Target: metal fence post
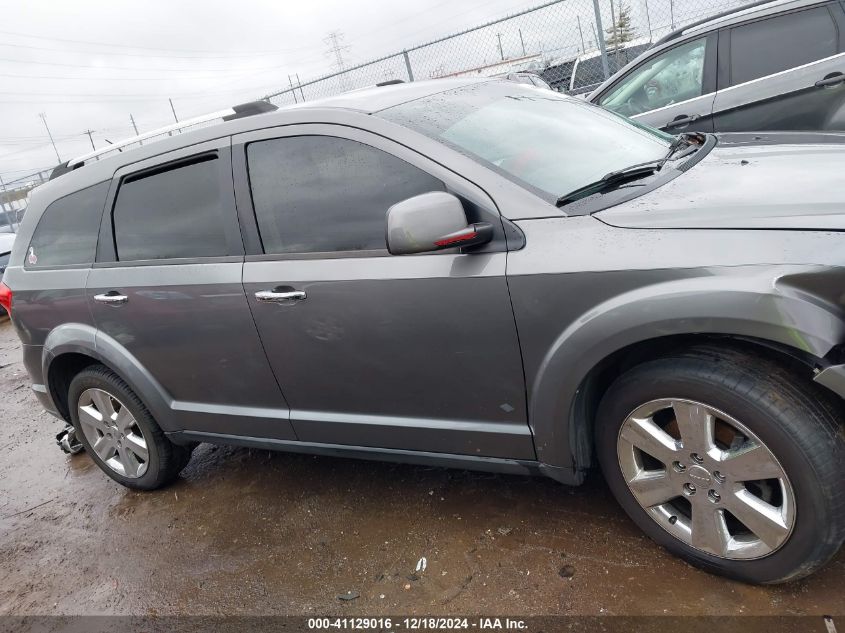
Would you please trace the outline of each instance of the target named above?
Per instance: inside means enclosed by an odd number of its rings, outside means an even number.
[[[602,64],[604,79],[608,79],[610,75],[603,29],[601,18],[601,14],[598,0],[593,0],[594,9],[597,32],[597,37],[601,53]]]
[[[1,177],[0,180],[0,188],[2,188],[2,199],[0,199],[0,206],[5,214],[10,227],[11,233],[16,233],[13,221],[9,211],[6,206],[6,197],[7,191],[6,186]]]
[[[408,78],[410,82],[415,82],[414,78],[409,57],[407,50],[403,50],[403,55],[406,67]]]

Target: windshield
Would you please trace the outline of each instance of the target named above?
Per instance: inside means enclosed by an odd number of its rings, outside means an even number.
[[[426,134],[474,158],[552,201],[562,195],[594,182],[609,173],[639,163],[661,159],[666,155],[673,137],[629,120],[591,104],[559,94],[514,83],[497,81],[467,86],[422,98],[381,111],[378,115]]]

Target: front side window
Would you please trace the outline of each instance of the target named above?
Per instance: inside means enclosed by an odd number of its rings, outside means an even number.
[[[25,259],[25,267],[32,268],[89,264],[94,261],[99,229],[109,185],[107,181],[63,197],[49,205],[40,219],[36,228]]]
[[[226,227],[235,213],[232,203],[225,194],[220,180],[225,178],[216,155],[207,155],[194,161],[125,177],[118,192],[113,211],[113,223],[117,258],[122,261],[152,260],[174,258],[193,258],[231,255],[226,233]]]
[[[838,51],[836,26],[827,7],[823,6],[765,19],[733,28],[730,33],[730,84],[736,85],[835,55]]]
[[[496,81],[449,90],[379,111],[379,116],[416,130],[458,150],[508,178],[528,187],[550,201],[599,179],[610,172],[638,163],[660,159],[666,155],[672,137],[649,127],[637,124],[590,103],[558,93],[538,91],[512,82]]]
[[[306,253],[326,253],[342,251],[381,251],[386,249],[385,234],[386,213],[391,205],[416,195],[445,188],[442,182],[395,156],[356,141],[327,136],[297,136],[250,143],[247,148],[249,175],[255,212],[265,252],[269,254]]]
[[[625,116],[632,116],[703,95],[703,74],[705,59],[706,37],[674,48],[642,64],[599,101],[602,106]]]

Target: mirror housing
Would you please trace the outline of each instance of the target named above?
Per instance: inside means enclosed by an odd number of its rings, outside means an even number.
[[[442,191],[436,191],[415,196],[394,204],[388,209],[386,235],[388,251],[394,255],[410,254],[428,252],[449,248],[479,245],[489,242],[493,237],[493,225],[485,222],[468,224],[463,205],[456,196]]]

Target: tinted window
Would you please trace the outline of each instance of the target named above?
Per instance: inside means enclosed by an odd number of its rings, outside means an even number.
[[[230,196],[225,194],[225,181],[220,159],[210,155],[199,161],[162,171],[147,172],[125,178],[119,189],[113,212],[114,233],[118,259],[122,261],[219,256],[230,254],[225,231],[235,213]]]
[[[385,250],[385,221],[387,210],[395,203],[418,194],[445,188],[440,181],[392,155],[355,141],[331,137],[301,136],[251,143],[248,147],[248,163],[254,205],[265,253],[297,253],[372,250]]]
[[[104,182],[69,195],[58,200],[49,205],[40,219],[33,236],[25,263],[27,268],[67,265],[90,264],[94,259],[100,223],[108,189],[110,183]]]
[[[10,259],[11,253],[0,253],[0,273],[2,273],[8,265]]]
[[[819,60],[837,54],[837,31],[829,11],[825,6],[778,16],[737,27],[731,30],[731,86]]]
[[[706,39],[700,39],[676,47],[643,63],[633,71],[605,96],[600,101],[601,105],[626,116],[631,116],[700,96],[702,92]]]

